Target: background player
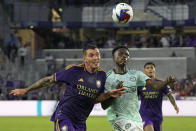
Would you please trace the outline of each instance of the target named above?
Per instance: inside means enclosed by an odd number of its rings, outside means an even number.
[[[162,113],[162,102],[164,94],[166,94],[177,113],[179,112],[179,109],[177,105],[176,104],[174,97],[172,96],[172,92],[170,88],[167,86],[159,90],[154,89],[147,86],[142,86],[138,87],[138,94],[141,98],[141,103],[139,112],[140,112],[142,119],[144,123],[144,131],[162,131],[162,122],[163,118]],[[151,62],[147,62],[144,66],[144,73],[152,79],[158,81],[163,81],[155,76],[156,72],[155,68],[155,64]]]
[[[159,89],[171,83],[175,82],[175,79],[174,79],[170,76],[164,81],[157,82],[157,81],[151,79],[141,71],[127,69],[127,65],[129,60],[130,55],[129,54],[129,49],[125,46],[119,46],[115,48],[114,48],[112,52],[114,62],[115,66],[114,69],[110,70],[107,74],[105,89],[106,92],[117,87],[118,88],[124,87],[126,90],[126,94],[122,97],[115,99],[112,98],[102,102],[102,108],[105,109],[109,107],[107,112],[108,118],[112,126],[115,131],[138,131],[143,130],[143,126],[141,117],[139,113],[139,106],[137,92],[137,86],[144,86],[146,85],[152,87],[156,89]]]
[[[119,89],[115,89],[104,94],[104,88],[106,77],[106,73],[99,67],[100,63],[100,53],[97,47],[89,45],[83,49],[83,60],[84,64],[76,65],[72,65],[68,66],[65,70],[60,71],[51,76],[43,78],[36,82],[30,86],[24,89],[16,89],[11,91],[10,94],[17,95],[23,95],[30,91],[47,86],[53,83],[58,82],[63,82],[67,84],[67,86],[64,95],[60,100],[55,112],[50,119],[55,122],[55,131],[86,131],[86,120],[90,113],[93,108],[94,104],[102,101],[107,99],[111,97],[117,97],[121,96],[125,93],[123,88]]]

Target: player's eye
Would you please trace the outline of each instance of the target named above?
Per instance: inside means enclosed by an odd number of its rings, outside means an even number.
[[[126,52],[126,56],[129,56],[128,52],[127,54]]]
[[[96,56],[99,56],[99,53],[96,53]]]
[[[90,52],[89,57],[93,57],[93,53],[92,55]]]
[[[119,56],[122,56],[123,54],[123,52],[119,52]]]

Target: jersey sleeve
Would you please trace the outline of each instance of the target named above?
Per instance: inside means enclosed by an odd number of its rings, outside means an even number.
[[[172,91],[170,87],[171,86],[167,86],[163,88],[163,93],[167,95],[171,93]]]
[[[111,90],[112,89],[112,85],[108,79],[107,78],[105,85],[105,90],[104,91],[105,93]]]
[[[140,71],[138,71],[138,75],[137,86],[145,86],[146,84],[146,80],[150,79],[147,75]]]
[[[105,88],[104,92],[107,92],[111,90],[112,88],[112,82],[110,76],[110,72],[107,72],[107,76],[105,84]]]
[[[73,69],[71,68],[67,69],[65,69],[57,72],[53,74],[53,78],[55,82],[64,82],[69,84],[72,80],[73,74]]]
[[[140,96],[141,92],[141,90],[142,86],[138,86],[137,89],[137,95]]]

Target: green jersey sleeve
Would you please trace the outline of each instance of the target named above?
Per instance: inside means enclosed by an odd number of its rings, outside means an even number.
[[[146,84],[146,80],[150,79],[147,75],[140,71],[137,72],[138,74],[137,86],[145,86]]]
[[[105,92],[107,92],[111,90],[112,88],[113,83],[112,85],[113,82],[110,76],[112,73],[111,69],[110,72],[109,70],[106,74],[107,76],[106,80],[104,93]]]

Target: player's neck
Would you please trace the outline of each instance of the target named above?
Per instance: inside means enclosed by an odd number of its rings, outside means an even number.
[[[156,79],[156,77],[154,76],[149,77],[152,79]]]
[[[120,66],[117,67],[117,66],[114,68],[114,72],[117,74],[124,74],[128,71],[127,70],[126,66],[122,67],[118,67]]]
[[[85,64],[84,68],[86,68],[84,69],[90,73],[95,73],[97,69],[93,68],[91,68],[87,65]]]

